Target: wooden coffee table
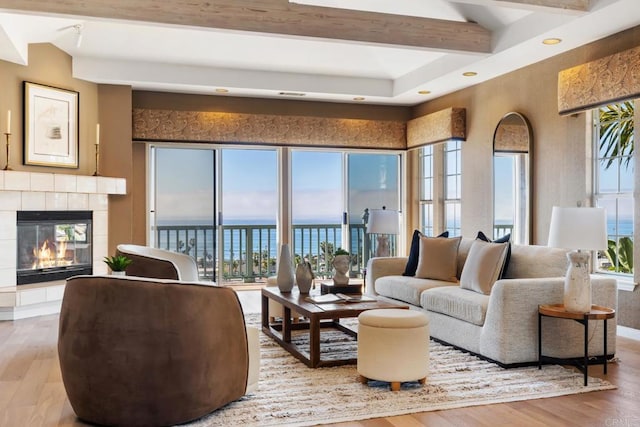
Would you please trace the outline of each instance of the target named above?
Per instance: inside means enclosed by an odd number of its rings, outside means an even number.
[[[340,323],[340,319],[357,317],[361,313],[367,310],[392,308],[409,309],[408,305],[388,303],[382,301],[351,303],[314,304],[305,300],[308,294],[301,294],[295,288],[289,293],[281,293],[277,287],[264,287],[262,291],[262,329],[264,333],[272,338],[291,354],[311,368],[349,364],[356,364],[357,358],[324,360],[321,359],[320,337],[321,329],[329,327],[336,329],[355,337],[357,332]],[[304,329],[309,331],[309,352],[307,353],[291,341],[291,333],[293,329]],[[283,306],[283,318],[281,324],[269,324],[269,302],[270,298]],[[292,324],[291,314],[292,310],[309,320]]]

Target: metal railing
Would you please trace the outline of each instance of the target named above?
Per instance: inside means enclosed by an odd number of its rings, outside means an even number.
[[[507,234],[512,233],[513,229],[513,225],[511,224],[498,224],[494,225],[494,239],[502,237],[506,235]]]
[[[202,279],[213,280],[217,268],[217,280],[241,280],[247,282],[253,282],[276,274],[276,261],[278,248],[276,225],[226,225],[221,227],[221,235],[218,243],[215,239],[215,228],[211,225],[174,225],[156,227],[156,247],[190,255],[196,260]],[[293,241],[291,245],[295,264],[307,257],[317,277],[331,277],[333,254],[337,248],[342,246],[342,228],[340,224],[307,224],[293,226]],[[357,277],[370,257],[368,241],[363,224],[350,224],[350,247],[346,249],[350,252],[352,261],[350,273],[351,277]],[[214,265],[213,260],[219,244],[222,249],[222,259]],[[391,243],[395,248],[395,238]]]

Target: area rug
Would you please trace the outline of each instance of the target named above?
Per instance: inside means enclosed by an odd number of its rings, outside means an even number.
[[[359,383],[355,365],[314,369],[308,368],[283,349],[273,340],[261,333],[261,357],[259,390],[227,406],[188,425],[190,427],[204,427],[242,425],[247,426],[308,426],[455,408],[559,396],[616,388],[607,381],[589,377],[588,386],[583,386],[583,373],[556,365],[546,365],[540,370],[536,367],[505,369],[474,356],[436,342],[430,341],[430,372],[424,387],[417,383],[403,383],[401,392],[390,392],[388,383],[370,381],[368,386]],[[321,337],[323,359],[350,354],[355,357],[357,349],[355,340],[340,332],[323,330]],[[248,314],[246,323],[258,326],[258,314]],[[292,338],[303,345],[308,341],[305,333],[298,333]]]

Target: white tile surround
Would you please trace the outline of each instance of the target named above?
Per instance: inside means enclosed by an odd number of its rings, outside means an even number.
[[[51,173],[38,173],[14,171],[0,171],[0,320],[15,320],[28,317],[59,312],[65,283],[61,281],[16,286],[17,218],[17,211],[28,210],[93,210],[93,264],[94,274],[107,274],[107,267],[101,260],[108,255],[108,195],[126,195],[126,180],[121,178],[85,176]]]

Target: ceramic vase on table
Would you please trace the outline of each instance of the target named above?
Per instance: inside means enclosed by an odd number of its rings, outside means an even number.
[[[295,283],[295,277],[291,254],[290,249],[288,244],[282,244],[280,250],[277,272],[277,284],[280,291],[284,293],[292,292],[291,291]]]
[[[296,283],[299,289],[300,293],[309,293],[313,282],[314,276],[311,265],[308,261],[304,261],[297,265],[296,269],[295,274]]]
[[[335,270],[335,272],[333,279],[335,285],[347,285],[349,282],[349,278],[347,274],[349,270],[350,264],[350,255],[336,255],[332,263]]]
[[[111,275],[116,276],[126,276],[126,271],[111,271]]]

